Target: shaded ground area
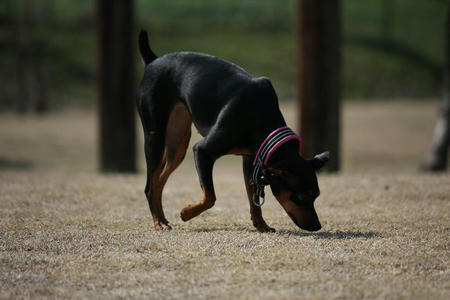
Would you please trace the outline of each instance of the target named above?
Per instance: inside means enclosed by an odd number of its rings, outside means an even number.
[[[0,298],[48,296],[128,296],[176,298],[297,298],[301,297],[322,298],[399,298],[448,298],[450,294],[449,243],[450,221],[450,179],[449,175],[422,175],[415,171],[426,150],[438,103],[397,102],[399,103],[346,104],[344,108],[344,172],[340,175],[320,175],[321,196],[317,201],[317,210],[323,226],[321,231],[313,234],[298,230],[271,196],[262,209],[266,221],[278,231],[273,234],[259,234],[252,227],[243,183],[239,158],[230,156],[219,160],[214,173],[218,198],[216,207],[186,224],[179,219],[179,211],[186,205],[198,200],[200,193],[191,153],[169,181],[164,196],[165,212],[175,229],[170,232],[154,232],[143,192],[145,177],[142,171],[139,175],[100,175],[95,172],[95,122],[93,115],[80,112],[63,112],[45,119],[33,118],[16,119],[13,115],[2,115],[0,119]],[[293,120],[291,105],[283,105],[287,118]]]

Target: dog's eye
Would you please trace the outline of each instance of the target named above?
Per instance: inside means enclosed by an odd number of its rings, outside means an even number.
[[[273,177],[278,177],[287,175],[285,173],[285,171],[277,169],[272,168],[268,168],[269,175]]]

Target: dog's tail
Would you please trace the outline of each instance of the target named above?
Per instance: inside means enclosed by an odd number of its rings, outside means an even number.
[[[148,36],[147,32],[145,30],[141,30],[139,37],[139,48],[142,59],[145,65],[149,64],[157,58],[157,57],[151,49],[149,45]]]

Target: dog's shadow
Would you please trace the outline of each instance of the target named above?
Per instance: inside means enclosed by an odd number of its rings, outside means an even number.
[[[373,231],[364,232],[358,231],[334,231],[312,232],[310,233],[306,232],[286,230],[281,230],[276,232],[279,234],[286,235],[298,236],[302,236],[306,237],[311,236],[318,239],[345,239],[366,238],[370,238],[381,237],[380,233]]]
[[[309,237],[313,237],[317,239],[344,239],[367,238],[372,238],[381,237],[381,234],[379,232],[371,231],[364,232],[360,231],[330,231],[312,232],[308,232],[292,230],[278,230],[273,233],[261,233],[264,234],[270,234],[292,236]],[[193,229],[193,231],[198,232],[212,232],[225,231],[248,232],[253,232],[257,233],[257,231],[251,230],[245,226],[239,227],[207,227]]]

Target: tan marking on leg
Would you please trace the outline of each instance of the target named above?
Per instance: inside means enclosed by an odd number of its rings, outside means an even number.
[[[156,190],[155,188],[155,198],[158,199],[158,209],[161,220],[169,230],[170,228],[164,214],[162,204],[162,195],[164,187],[170,175],[179,165],[183,161],[189,142],[191,134],[191,118],[187,110],[183,104],[180,103],[175,105],[170,115],[166,130],[165,149],[160,171],[157,177],[154,177]]]
[[[191,135],[191,128],[192,120],[187,110],[184,105],[180,103],[175,106],[170,116],[166,133],[166,145],[165,152],[167,155],[167,162],[162,171],[160,178],[161,185],[164,186],[169,176],[179,165],[184,159]]]
[[[158,168],[154,172],[152,179],[152,186],[151,190],[152,200],[152,205],[153,207],[152,214],[154,226],[156,230],[170,230],[171,228],[168,223],[165,217],[162,209],[161,198],[159,179],[163,165],[165,165],[165,155],[164,153]]]
[[[203,196],[201,200],[195,204],[189,205],[182,209],[180,216],[183,221],[187,221],[197,216],[201,213],[210,208],[214,206],[215,200],[215,196],[208,193],[203,189]]]

